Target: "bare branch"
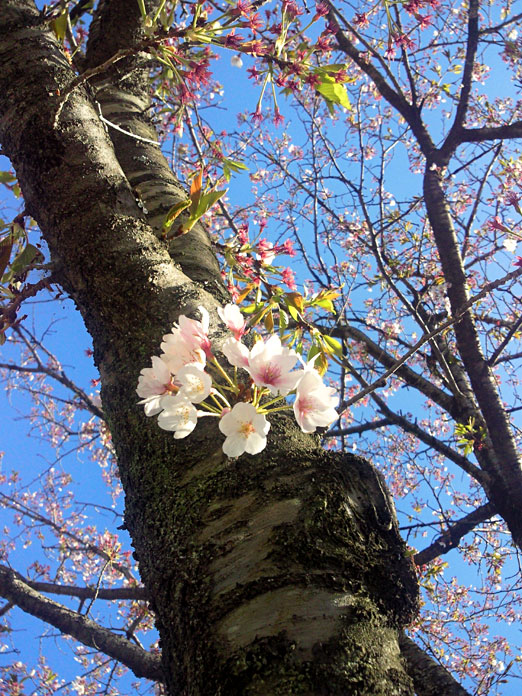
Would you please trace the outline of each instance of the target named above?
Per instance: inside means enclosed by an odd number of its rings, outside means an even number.
[[[117,660],[132,670],[137,677],[142,677],[157,681],[163,681],[163,675],[160,656],[147,652],[128,640],[117,635],[93,621],[47,598],[32,588],[22,576],[5,566],[0,566],[0,594],[9,601],[14,603],[22,610],[52,625],[63,633],[71,636],[83,644],[102,652]]]
[[[478,0],[470,0],[469,6],[468,17],[467,47],[460,93],[459,97],[454,121],[446,140],[442,149],[453,151],[458,143],[458,135],[465,120],[468,107],[471,90],[473,68],[478,45],[479,32],[478,23],[478,15],[479,5]]]
[[[490,140],[502,140],[522,137],[522,121],[517,121],[513,123],[500,126],[495,126],[473,129],[461,128],[458,134],[459,142],[482,142]]]
[[[496,514],[495,506],[491,503],[487,503],[474,510],[453,524],[429,546],[414,556],[414,562],[419,566],[428,563],[443,554],[458,546],[462,538],[478,524],[492,517]]]
[[[385,418],[346,428],[331,430],[325,434],[325,437],[335,437],[356,434],[360,435],[364,432],[381,428],[394,423],[389,418]]]
[[[53,583],[34,581],[27,579],[25,581],[28,586],[39,592],[77,597],[81,599],[101,599],[113,601],[118,600],[147,600],[148,598],[144,587],[103,588],[96,588],[62,585]]]
[[[415,693],[419,696],[453,696],[471,696],[451,675],[443,666],[439,664],[425,652],[412,640],[404,634],[400,634],[399,643],[402,655],[406,662],[408,672],[414,683]]]

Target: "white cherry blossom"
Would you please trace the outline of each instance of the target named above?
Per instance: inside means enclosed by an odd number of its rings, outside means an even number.
[[[308,368],[304,373],[297,385],[296,396],[293,407],[296,420],[304,433],[314,433],[317,427],[326,427],[337,419],[338,415],[335,409],[337,402],[334,389],[326,386],[318,372],[312,368]]]
[[[226,437],[223,447],[224,453],[230,457],[239,457],[245,452],[252,454],[256,454],[262,451],[266,445],[266,436],[270,428],[270,424],[263,414],[259,414],[251,403],[240,402],[234,405],[231,411],[225,414],[219,422],[219,428]]]
[[[179,395],[185,397],[192,403],[201,403],[210,394],[212,386],[212,380],[209,374],[206,373],[199,364],[187,364],[178,371],[176,375],[176,382],[181,385]]]
[[[163,429],[169,431],[174,431],[174,438],[179,439],[187,437],[194,429],[196,425],[198,416],[196,409],[188,399],[180,395],[169,401],[168,407],[163,410],[158,417],[158,425]]]

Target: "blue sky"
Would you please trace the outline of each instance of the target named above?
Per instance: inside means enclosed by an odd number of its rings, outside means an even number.
[[[43,303],[39,298],[23,307],[37,335],[52,326],[47,334],[46,345],[59,356],[66,374],[91,392],[90,381],[98,376],[91,360],[85,353],[91,344],[80,318],[69,299]],[[27,421],[21,418],[29,404],[24,396],[12,393],[8,400],[2,392],[0,396],[4,416],[0,421],[0,439],[4,452],[3,471],[17,469],[30,481],[36,472],[54,461],[55,453],[37,438],[28,434]],[[218,78],[224,83],[229,111],[223,112],[216,110],[213,116],[216,131],[229,127],[236,111],[254,111],[257,99],[257,90],[247,78],[248,58],[243,69],[232,68],[229,61],[231,54],[227,54],[215,67]],[[46,630],[41,623],[13,610],[20,632],[14,639],[22,651],[20,659],[35,660],[42,645],[60,676],[66,678],[74,678],[78,668],[64,649],[61,641],[51,637],[38,640],[28,637],[41,634]],[[58,464],[73,471],[75,489],[84,501],[111,507],[112,502],[94,466],[84,454],[79,456],[75,453]],[[246,174],[233,177],[229,194],[231,202],[251,199],[249,178]],[[8,220],[19,211],[20,203],[8,195],[5,187],[0,187],[0,200],[6,206],[0,216]],[[17,550],[11,557],[23,572],[28,562],[34,560],[33,553],[38,553],[34,546],[23,550]],[[475,570],[459,567],[460,582],[476,582]],[[114,526],[112,516],[100,510],[96,515],[101,526]],[[1,361],[8,361],[12,354],[8,344],[1,349]],[[502,693],[506,696],[514,696],[519,692],[515,685],[510,685]],[[0,527],[10,517],[0,508]],[[0,171],[9,169],[9,163],[0,156]],[[512,635],[518,642],[519,630],[513,626]],[[452,567],[456,552],[447,555]],[[288,113],[286,106],[281,99],[280,104],[282,111]],[[122,513],[121,498],[116,509]],[[411,402],[407,403],[408,410],[412,409]],[[295,262],[297,271],[301,271],[300,266]],[[409,185],[406,177],[403,185]],[[401,169],[400,159],[396,166]]]

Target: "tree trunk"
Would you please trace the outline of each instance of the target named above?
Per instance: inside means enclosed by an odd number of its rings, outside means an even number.
[[[264,453],[235,460],[226,459],[214,419],[203,419],[188,440],[176,441],[138,408],[135,390],[140,369],[149,365],[163,335],[180,313],[193,316],[199,304],[210,310],[215,340],[221,337],[215,310],[224,293],[206,235],[200,229],[186,234],[169,250],[139,208],[125,171],[136,163],[132,156],[126,166],[106,131],[89,91],[82,84],[70,90],[75,75],[49,28],[29,0],[4,0],[0,17],[0,140],[19,177],[28,213],[36,219],[50,250],[57,280],[74,299],[92,337],[102,383],[103,404],[116,450],[126,499],[125,520],[160,632],[164,673],[169,694],[208,695],[326,694],[409,695],[414,691],[400,658],[397,632],[415,616],[417,587],[413,566],[398,532],[392,506],[379,474],[364,460],[321,450],[315,437],[303,435],[287,417],[274,418]],[[120,149],[129,152],[137,145],[131,138]],[[164,203],[175,193],[168,182]],[[159,163],[160,149],[150,146]]]

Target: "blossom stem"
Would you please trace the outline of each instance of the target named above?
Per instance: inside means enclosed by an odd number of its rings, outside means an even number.
[[[217,404],[220,409],[221,412],[222,408],[222,405],[218,400],[216,397],[218,394],[227,408],[231,408],[230,404],[224,395],[222,394],[218,391],[216,391],[216,394],[212,394],[210,395],[214,402]]]
[[[263,408],[265,408],[281,400],[286,398],[286,396],[279,396],[263,404],[262,405]]]
[[[237,394],[239,390],[236,384],[234,383],[226,372],[219,363],[215,357],[213,359],[213,363],[217,368],[219,372],[226,380],[232,388],[236,394]]]
[[[288,410],[292,410],[294,406],[290,405],[287,405],[283,406],[277,407],[273,409],[267,409],[263,406],[262,405],[260,413],[271,413],[283,411]]]
[[[199,407],[217,415],[221,415],[222,408],[218,409],[209,404],[204,401],[204,402],[199,403],[198,406]]]

